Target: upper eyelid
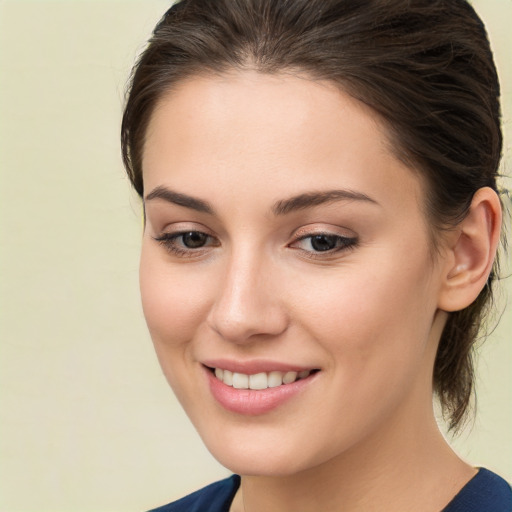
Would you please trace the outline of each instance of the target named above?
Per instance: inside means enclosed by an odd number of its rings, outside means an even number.
[[[179,230],[174,232],[165,231],[158,235],[153,237],[156,241],[169,240],[174,240],[179,238],[189,233],[199,233],[204,235],[210,239],[217,240],[217,237],[209,233],[203,231],[197,230]]]
[[[316,227],[305,226],[295,230],[290,237],[296,240],[306,238],[312,236],[322,235],[331,236],[337,236],[343,238],[358,238],[355,232],[347,228],[339,227],[332,227],[328,228],[323,226]]]
[[[212,230],[202,224],[197,223],[193,222],[184,221],[182,222],[175,222],[171,224],[166,224],[160,229],[155,229],[154,231],[160,234],[156,236],[182,234],[192,232],[199,232],[209,236],[216,237]]]
[[[292,240],[288,245],[291,246],[296,243],[301,242],[308,239],[316,236],[320,236],[333,237],[351,243],[357,243],[359,239],[357,236],[346,236],[337,234],[327,233],[315,233],[307,235],[301,236]]]
[[[210,237],[214,237],[215,236],[205,230],[195,229],[182,229],[169,231],[164,229],[161,232],[160,236],[178,237],[189,233],[198,233],[203,234]]]
[[[350,240],[348,239],[354,239],[358,238],[354,235],[348,235],[323,231],[325,232],[319,232],[307,233],[303,235],[297,237],[292,241],[299,241],[317,236],[335,237],[337,238]]]
[[[348,239],[358,239],[359,237],[354,231],[348,228],[339,226],[322,226],[306,225],[293,230],[289,235],[289,240],[288,244],[300,240],[319,235],[332,236]],[[192,232],[198,232],[218,240],[222,237],[203,224],[186,221],[169,224],[160,229],[155,230],[153,238],[172,237],[178,237],[181,235]]]

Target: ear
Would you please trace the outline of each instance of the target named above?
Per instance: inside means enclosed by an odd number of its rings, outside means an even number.
[[[440,293],[438,307],[442,310],[449,312],[461,310],[468,306],[476,299],[486,283],[494,261],[500,237],[502,215],[500,201],[495,191],[487,186],[478,190],[474,196],[468,213],[454,231],[447,252],[442,285]]]

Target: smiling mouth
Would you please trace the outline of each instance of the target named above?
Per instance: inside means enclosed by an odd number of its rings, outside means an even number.
[[[293,371],[283,372],[279,371],[263,372],[250,375],[231,371],[219,368],[207,368],[214,374],[216,379],[233,388],[238,389],[263,390],[269,388],[274,388],[294,383],[299,380],[305,379],[320,370],[315,369],[301,371],[299,372]]]

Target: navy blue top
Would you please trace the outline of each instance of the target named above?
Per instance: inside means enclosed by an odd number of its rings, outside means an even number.
[[[506,481],[491,471],[481,468],[478,472],[461,490],[441,512],[512,512],[512,489]],[[212,484],[177,501],[150,511],[151,512],[228,512],[234,497],[240,485],[240,478],[237,474],[226,479]]]

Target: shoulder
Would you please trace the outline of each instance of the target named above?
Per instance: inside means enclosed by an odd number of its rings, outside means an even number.
[[[482,467],[475,477],[468,482],[442,512],[512,512],[512,490],[509,484],[502,478],[496,474]]]
[[[237,490],[240,484],[240,478],[237,474],[223,480],[209,485],[179,500],[150,511],[151,512],[228,512],[232,501]]]

